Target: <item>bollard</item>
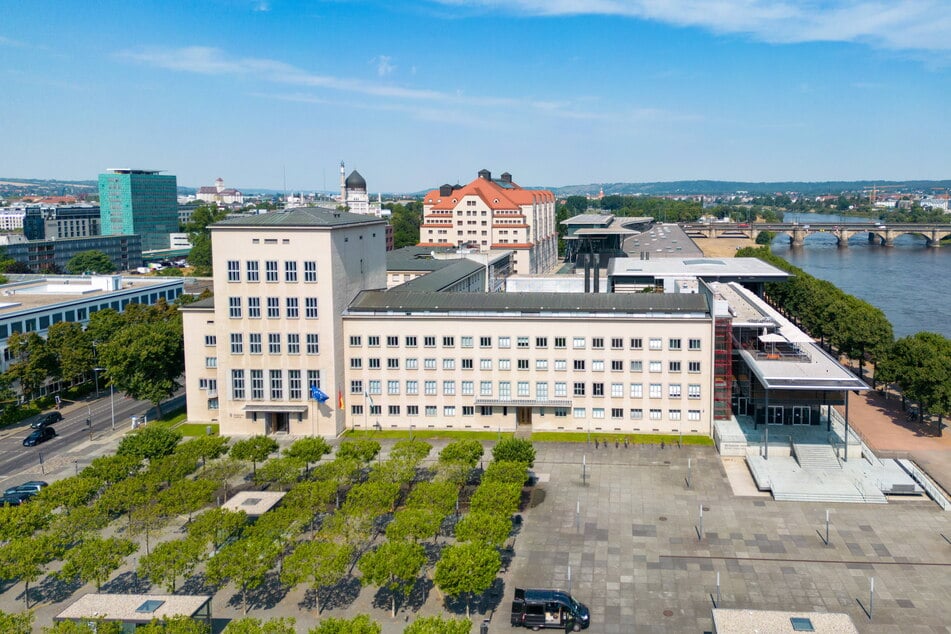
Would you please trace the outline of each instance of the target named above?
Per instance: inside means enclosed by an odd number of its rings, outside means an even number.
[[[480,634],[488,634],[489,630],[489,620],[483,620],[480,627]]]

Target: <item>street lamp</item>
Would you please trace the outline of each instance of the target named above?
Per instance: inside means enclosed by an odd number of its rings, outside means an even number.
[[[104,370],[106,368],[98,367],[93,368],[94,373],[96,389],[96,397],[98,398],[100,394],[99,384],[98,377],[98,373]]]

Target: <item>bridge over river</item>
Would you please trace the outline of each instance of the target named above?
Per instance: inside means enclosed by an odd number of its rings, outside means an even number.
[[[747,237],[755,240],[759,234],[765,231],[788,235],[792,247],[801,247],[808,235],[820,233],[835,236],[839,247],[847,247],[849,239],[857,235],[866,235],[869,243],[877,243],[883,246],[893,246],[895,238],[904,235],[914,235],[924,237],[927,247],[940,247],[942,240],[951,237],[951,224],[927,223],[891,223],[887,224],[853,223],[811,223],[807,224],[793,223],[686,223],[681,225],[688,236],[712,238],[727,237]]]

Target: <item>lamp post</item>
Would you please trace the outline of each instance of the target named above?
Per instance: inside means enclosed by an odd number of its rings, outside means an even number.
[[[100,391],[98,377],[99,372],[103,371],[106,368],[98,367],[93,368],[94,373],[96,390],[96,398],[98,398],[100,394]]]
[[[114,394],[114,386],[110,381],[110,395],[111,417],[111,425],[113,432],[115,429],[115,417]]]

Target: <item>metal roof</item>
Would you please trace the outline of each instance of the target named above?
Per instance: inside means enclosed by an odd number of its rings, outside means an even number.
[[[358,214],[320,207],[300,207],[284,211],[277,211],[240,217],[228,218],[212,225],[211,228],[246,227],[264,226],[277,227],[328,227],[363,224],[385,223],[385,221],[375,216],[364,214]]]
[[[432,253],[453,253],[455,248],[437,248],[413,246],[406,246],[386,253],[386,265],[388,271],[433,271],[443,268],[452,262],[451,260],[433,258]]]
[[[701,294],[662,294],[658,293],[618,294],[571,293],[447,293],[406,291],[397,287],[388,291],[364,291],[352,301],[346,313],[353,315],[362,313],[389,312],[417,313],[422,312],[448,313],[455,312],[552,314],[550,313],[679,314],[695,313],[705,316],[709,313],[705,296]]]
[[[395,288],[401,291],[441,291],[485,268],[484,264],[469,259],[449,260],[441,269],[407,282]]]
[[[610,224],[614,217],[614,214],[580,214],[563,220],[560,224],[566,225],[591,224],[595,224],[606,225]]]

